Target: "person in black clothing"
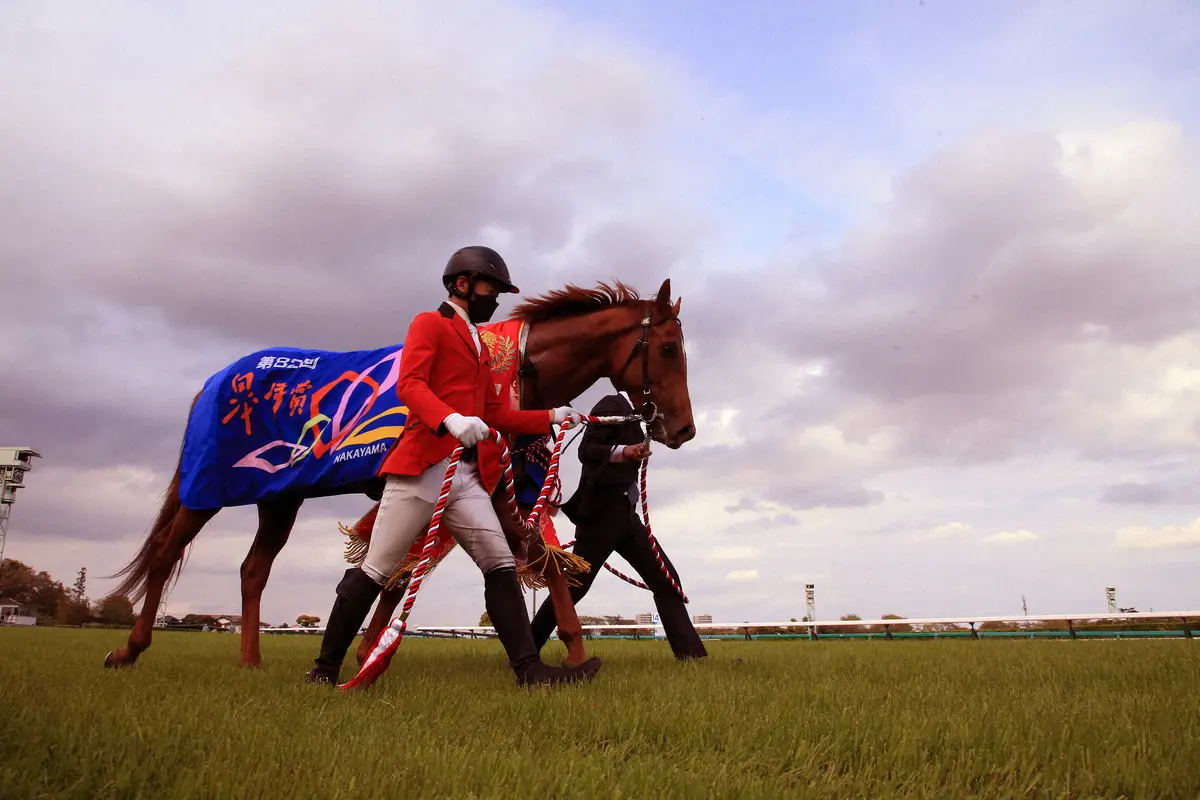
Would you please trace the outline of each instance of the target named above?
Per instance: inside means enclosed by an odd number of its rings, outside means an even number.
[[[638,479],[641,463],[649,454],[639,422],[634,421],[617,425],[591,425],[585,430],[578,454],[583,465],[579,489],[560,508],[576,526],[576,543],[572,551],[591,563],[591,570],[580,578],[581,586],[569,588],[572,601],[576,605],[586,594],[604,563],[614,551],[629,563],[652,592],[666,636],[674,654],[680,660],[704,658],[707,652],[678,594],[659,568],[642,522],[635,512],[639,502]],[[532,623],[535,646],[540,651],[557,625],[552,601],[548,598],[537,611]],[[590,412],[596,416],[620,416],[634,414],[632,406],[622,394],[614,394],[602,398]],[[675,581],[682,584],[675,568],[663,552],[663,559]]]

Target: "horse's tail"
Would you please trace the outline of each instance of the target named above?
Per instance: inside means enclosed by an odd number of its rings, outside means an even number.
[[[144,597],[150,575],[160,550],[169,536],[174,518],[182,506],[179,493],[180,473],[184,445],[181,441],[179,459],[158,515],[141,547],[130,563],[114,575],[106,576],[106,579],[125,577],[123,581],[111,594],[127,596],[133,604]],[[173,566],[168,585],[174,581],[182,570],[183,560],[179,559]],[[199,395],[193,399],[189,410],[189,421]]]

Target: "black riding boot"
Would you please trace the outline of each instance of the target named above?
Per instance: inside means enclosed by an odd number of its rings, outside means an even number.
[[[566,668],[549,666],[542,662],[535,647],[527,614],[514,568],[507,567],[493,570],[485,575],[485,606],[499,638],[505,649],[519,685],[552,684],[590,680],[600,668],[601,662],[599,658],[591,658],[578,667]]]
[[[328,619],[319,654],[315,660],[315,667],[308,673],[307,682],[334,684],[338,682],[340,669],[350,645],[356,636],[382,587],[358,567],[347,569],[337,588],[337,596]]]

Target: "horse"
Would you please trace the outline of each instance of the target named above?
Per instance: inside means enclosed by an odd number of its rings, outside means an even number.
[[[649,420],[649,437],[673,450],[695,437],[680,313],[681,299],[671,303],[668,277],[653,299],[642,299],[636,290],[620,281],[587,289],[572,285],[521,301],[508,319],[523,322],[520,350],[516,352],[520,407],[543,408],[569,404],[598,381],[607,378],[616,389],[628,392],[635,409]],[[220,507],[192,508],[181,499],[181,471],[187,439],[185,433],[179,460],[161,507],[140,549],[124,568],[110,577],[124,579],[114,592],[144,602],[125,646],[107,654],[103,663],[110,668],[131,666],[151,644],[153,626],[164,589],[181,574],[183,553],[207,523],[220,511]],[[240,570],[242,597],[241,666],[260,666],[260,602],[275,558],[286,544],[304,500],[337,494],[363,494],[378,502],[384,481],[377,478],[332,487],[300,486],[292,493],[257,502],[259,522],[255,537]],[[510,524],[504,488],[498,486],[492,497],[502,524]],[[334,443],[320,441],[325,432],[337,436],[335,426],[314,424],[315,447],[330,450]],[[310,401],[315,422],[330,419],[320,415],[319,400]],[[193,399],[187,420],[190,426],[203,391]],[[640,363],[639,375],[631,379],[627,373],[636,360]]]

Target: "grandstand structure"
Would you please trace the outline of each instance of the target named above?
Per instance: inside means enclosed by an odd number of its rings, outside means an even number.
[[[0,564],[4,559],[4,552],[7,536],[9,520],[16,497],[17,490],[24,487],[24,475],[33,469],[33,459],[42,457],[39,453],[30,447],[0,447]]]

